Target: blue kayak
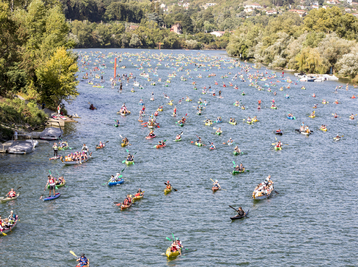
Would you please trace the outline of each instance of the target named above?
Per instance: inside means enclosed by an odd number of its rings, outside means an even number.
[[[287,116],[287,118],[291,120],[295,120],[296,118],[295,117],[291,117]]]
[[[43,199],[43,201],[48,201],[53,200],[60,197],[61,194],[60,193],[56,193],[55,196],[51,196]]]
[[[119,180],[115,182],[108,182],[108,186],[113,186],[118,185],[124,183],[124,180],[122,179],[120,180]]]

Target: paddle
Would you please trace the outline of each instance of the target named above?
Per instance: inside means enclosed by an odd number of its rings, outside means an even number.
[[[79,258],[73,251],[69,251],[74,257]]]
[[[6,234],[2,232],[0,232],[4,235],[2,236],[7,236],[7,234]]]
[[[233,207],[230,205],[228,206],[231,207],[233,209],[237,212],[239,211],[237,210]]]
[[[178,190],[172,187],[174,191],[178,191]],[[166,184],[168,183],[164,182],[165,185],[168,185]]]

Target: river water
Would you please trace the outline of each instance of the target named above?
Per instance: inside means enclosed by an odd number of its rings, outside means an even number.
[[[59,161],[48,161],[53,152],[50,144],[40,144],[34,152],[25,156],[4,154],[0,155],[0,176],[1,194],[7,193],[11,187],[21,186],[19,199],[0,205],[0,213],[4,218],[12,209],[21,219],[16,229],[5,237],[0,237],[0,266],[76,266],[75,259],[68,251],[72,250],[77,254],[85,253],[93,266],[235,266],[356,266],[358,212],[354,190],[357,183],[357,123],[348,119],[350,114],[357,112],[356,99],[349,99],[356,91],[351,85],[346,92],[345,85],[337,82],[301,83],[291,74],[284,74],[293,81],[289,90],[278,72],[276,78],[257,82],[262,86],[269,83],[272,93],[251,87],[246,74],[246,81],[232,80],[233,74],[245,72],[221,51],[163,51],[113,49],[109,50],[77,50],[82,61],[89,63],[88,71],[80,65],[79,79],[94,66],[106,64],[107,68],[101,70],[106,80],[103,88],[95,88],[83,81],[77,86],[80,94],[67,108],[70,114],[76,113],[82,118],[76,123],[66,125],[64,137],[76,151],[85,142],[93,153],[93,159],[79,166],[65,166]],[[150,140],[143,139],[149,132],[137,120],[140,108],[138,104],[140,97],[145,101],[147,113],[153,113],[159,105],[164,104],[164,110],[157,119],[161,127],[155,130],[157,138]],[[111,88],[109,78],[113,76],[113,56],[121,54],[123,58],[116,73],[133,73],[144,89],[135,88],[135,93],[130,92],[133,81],[123,83],[123,94]],[[65,175],[67,186],[58,190],[63,195],[55,201],[45,202],[40,200],[49,170],[54,174]],[[124,172],[125,184],[110,189],[104,184],[111,175],[123,169],[127,149],[120,147],[120,134],[127,137],[132,145],[127,148],[135,154],[135,165],[127,167]],[[252,190],[270,174],[275,184],[276,193],[272,198],[258,202],[251,199]],[[164,254],[170,242],[165,239],[173,234],[181,239],[187,250],[184,256],[169,262]],[[145,197],[129,210],[121,211],[112,202],[124,200],[126,194],[134,194],[139,187],[145,191]],[[178,127],[171,115],[173,107],[167,105],[162,93],[168,94],[176,105],[180,116],[188,114],[187,123],[183,128]],[[203,119],[223,116],[222,136],[215,135],[213,127],[204,126]],[[236,214],[228,205],[250,209],[249,218],[231,222],[230,217]],[[284,131],[281,141],[285,144],[282,151],[274,151],[272,144],[275,140],[274,130],[280,128]],[[212,141],[218,147],[215,151],[193,145],[196,135],[200,135],[205,143]],[[233,157],[233,147],[222,144],[232,137],[245,154]],[[243,164],[250,172],[232,176],[232,161]],[[195,103],[200,97],[209,102],[201,117],[196,114]],[[315,133],[307,137],[294,132],[304,121]],[[200,93],[203,86],[222,91],[222,99]],[[132,113],[129,117],[115,115],[124,101]],[[165,196],[162,192],[168,179],[177,190]],[[139,75],[144,70],[155,81],[162,78],[155,87]],[[213,195],[211,179],[218,179],[223,189]],[[260,121],[250,126],[242,120],[256,115]],[[263,67],[259,70],[251,69],[248,73],[260,72],[269,77],[273,72]],[[104,149],[94,152],[94,147],[100,141],[109,141]],[[168,146],[159,150],[152,147],[164,138]],[[177,75],[167,87],[163,86],[169,75],[175,71]],[[233,106],[234,100],[241,100],[247,109],[243,110]],[[184,130],[183,142],[173,142],[175,135]],[[307,118],[317,102],[316,119]],[[278,110],[270,110],[270,101],[275,98]],[[227,122],[233,116],[239,123],[234,127]],[[338,142],[334,142],[333,137],[338,133],[345,136]],[[230,81],[241,89],[221,86],[224,81],[228,86]],[[289,120],[285,117],[290,111],[298,120]],[[328,132],[319,131],[320,124],[328,125]],[[113,127],[115,119],[120,119],[121,127]],[[89,102],[98,108],[94,111],[88,110]],[[147,70],[158,67],[158,76]],[[187,96],[194,102],[177,101]],[[257,111],[257,102],[262,99],[262,109]],[[323,97],[330,102],[326,106],[320,103]],[[342,85],[343,89],[334,94],[335,87]],[[153,91],[156,101],[148,101]],[[196,81],[198,90],[194,90],[192,81]],[[336,119],[331,114],[336,112],[340,117]],[[186,77],[188,81],[181,81],[180,76]],[[332,104],[336,98],[341,104]],[[206,65],[199,68],[194,63]],[[215,72],[216,77],[206,77]],[[278,91],[282,85],[285,91]],[[227,73],[228,78],[220,78]],[[300,89],[303,84],[307,90]],[[143,69],[138,69],[143,62]]]

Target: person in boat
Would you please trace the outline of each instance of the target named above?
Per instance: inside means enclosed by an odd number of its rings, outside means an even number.
[[[197,142],[197,143],[201,143],[202,142],[201,137],[198,137]]]
[[[154,131],[152,128],[148,136],[153,137],[155,137]]]
[[[322,103],[326,103],[326,100],[324,99],[323,98]]]
[[[261,105],[261,100],[258,100],[258,105]]]
[[[130,154],[129,153],[126,160],[129,161],[133,161],[134,159],[132,155]]]
[[[87,265],[88,264],[88,260],[85,256],[85,254],[80,255],[82,256],[76,261],[80,262],[77,264],[82,267]]]
[[[124,137],[122,140],[122,144],[123,143],[126,145],[128,145],[129,141],[127,138],[128,137]]]
[[[210,147],[210,149],[215,149],[216,148],[213,142],[211,142]]]
[[[353,120],[354,120],[354,114],[351,114],[350,119]]]
[[[130,205],[132,201],[131,197],[132,196],[128,195],[127,196],[123,202],[124,205]]]
[[[167,189],[171,189],[172,186],[171,185],[169,181],[168,181],[164,184],[166,184],[166,187]]]
[[[249,116],[247,119],[247,123],[248,121],[250,123],[252,120]]]
[[[176,140],[180,140],[181,138],[181,134],[179,134],[176,136]]]
[[[326,129],[326,125],[321,125],[321,129]]]
[[[241,162],[240,165],[236,165],[235,167],[235,171],[243,171],[244,169],[243,165]]]
[[[280,129],[276,130],[276,133],[282,133],[281,129],[279,128]]]
[[[222,133],[221,127],[219,127],[216,131],[216,133]]]
[[[226,142],[229,144],[231,144],[235,141],[230,137],[228,141]]]
[[[58,178],[56,182],[56,185],[62,185],[64,182],[64,178],[65,177],[62,176],[58,177]]]
[[[317,108],[317,104],[314,104],[313,108]]]
[[[334,118],[338,118],[338,116],[336,112],[334,115]]]
[[[276,147],[280,148],[281,146],[282,148],[282,144],[281,141],[278,141],[276,145]]]
[[[114,175],[111,175],[111,177],[109,181],[110,182],[116,182],[116,177],[115,179]]]
[[[57,143],[54,143],[53,147],[54,153],[54,157],[57,157],[58,155],[58,148]]]
[[[259,104],[258,107],[259,111],[261,108],[261,106]]]
[[[240,103],[237,99],[235,103],[236,106],[240,106]]]
[[[50,175],[48,175],[48,180],[47,182],[44,191],[49,185],[49,197],[51,197],[51,192],[53,189],[53,195],[55,196],[56,181],[55,178]]]
[[[115,121],[116,125],[116,126],[120,126],[119,120],[117,120]]]
[[[141,196],[143,192],[140,188],[139,188],[136,194],[135,193],[135,197]]]
[[[12,198],[17,196],[17,195],[13,188],[11,188],[11,189],[7,194],[6,196],[9,198]]]
[[[341,136],[340,137],[338,133],[335,138],[337,140],[338,140],[342,137]]]
[[[99,143],[99,147],[102,148],[105,146],[103,142],[102,144],[101,140]]]
[[[241,206],[240,208],[239,206],[239,209],[237,211],[238,214],[236,215],[239,217],[244,217],[245,216],[245,212],[244,211]]]
[[[315,111],[313,111],[310,116],[313,117],[315,116]]]
[[[241,153],[240,147],[239,149],[237,145],[234,149],[235,152],[240,153]]]
[[[218,118],[217,116],[217,122],[222,122],[222,119],[220,115]]]
[[[93,104],[90,104],[90,105],[89,109],[92,110],[96,109],[95,108]]]
[[[257,121],[257,116],[254,116],[252,120],[255,121]]]
[[[213,182],[213,187],[215,187],[221,189],[221,187],[218,181],[219,180],[215,180],[214,184]]]

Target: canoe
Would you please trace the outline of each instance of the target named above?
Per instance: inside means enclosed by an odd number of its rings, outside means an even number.
[[[132,203],[131,203],[128,205],[121,204],[121,208],[120,206],[121,210],[124,210],[130,208],[132,205]]]
[[[167,145],[163,144],[165,145],[156,145],[156,147],[157,149],[165,147]]]
[[[281,150],[282,150],[282,147],[279,147],[275,146],[274,148],[276,151]]]
[[[124,143],[121,143],[121,147],[124,147],[128,145]]]
[[[300,129],[295,129],[295,131],[300,133],[304,135],[309,135],[313,133],[313,131],[305,132],[307,131],[300,131]]]
[[[228,122],[232,125],[236,125],[237,124],[236,120],[235,122],[230,122],[230,121]]]
[[[149,140],[150,139],[152,139],[156,137],[155,135],[153,136],[146,136],[145,138]]]
[[[43,201],[50,201],[60,197],[61,194],[60,193],[56,193],[55,196],[51,196],[43,199]]]
[[[215,132],[216,134],[220,136],[222,133],[223,132]]]
[[[219,187],[215,186],[213,186],[212,189],[213,193],[214,193],[219,190]]]
[[[287,116],[287,118],[291,120],[295,120],[296,119],[293,115],[292,117]]]
[[[172,187],[169,189],[165,188],[164,191],[164,193],[165,195],[171,192],[172,191]]]
[[[325,132],[327,131],[327,128],[324,128],[320,127],[319,129]]]
[[[245,214],[244,216],[237,216],[239,215],[232,217],[230,217],[231,220],[235,220],[240,219],[247,217],[248,213],[249,215],[249,209]]]
[[[260,200],[265,199],[271,197],[272,194],[274,190],[274,188],[272,184],[267,190],[267,194],[262,193],[264,192],[256,191],[254,189],[252,196],[254,200]]]
[[[127,161],[126,159],[125,163],[127,166],[135,164],[134,163],[134,161]]]
[[[195,142],[195,146],[196,144],[199,148],[200,147],[204,144]]]
[[[13,224],[10,228],[6,229],[2,229],[4,230],[0,232],[1,233],[5,233],[6,234],[10,232],[16,227],[18,220],[18,216],[16,216],[16,218]],[[0,234],[0,236],[4,236],[1,234]]]
[[[65,186],[66,182],[65,178],[64,180],[63,178],[63,183],[61,184],[56,184],[56,187],[59,188]],[[49,184],[47,188],[49,189],[50,185]]]
[[[139,196],[135,196],[132,198],[133,202],[140,200],[144,197],[144,193],[141,193]]]
[[[180,255],[180,252],[179,251],[171,252],[171,247],[168,247],[166,251],[166,254],[167,258],[172,259],[173,259]]]
[[[84,160],[76,161],[64,161],[62,156],[60,159],[61,160],[63,164],[68,165],[77,165],[87,162],[91,157],[92,156],[88,156],[88,158]]]
[[[178,142],[182,140],[182,139],[181,137],[180,139],[176,139],[173,141]]]
[[[233,170],[232,172],[233,176],[235,174],[244,173],[245,171],[245,167],[244,169],[239,171]]]
[[[9,201],[17,199],[19,197],[20,193],[16,193],[18,194],[16,196],[12,198],[6,197],[7,198],[1,197],[0,198],[0,203],[4,203]]]
[[[124,180],[122,179],[119,180],[114,182],[108,182],[108,186],[113,186],[118,185],[124,183]]]

